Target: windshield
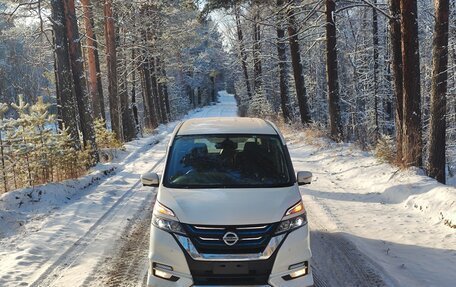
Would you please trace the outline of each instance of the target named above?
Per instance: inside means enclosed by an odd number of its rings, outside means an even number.
[[[236,187],[273,187],[288,186],[293,184],[289,166],[289,161],[279,137],[272,135],[198,135],[194,136],[176,136],[171,148],[164,179],[165,187],[178,187],[193,188],[202,187],[213,188]]]

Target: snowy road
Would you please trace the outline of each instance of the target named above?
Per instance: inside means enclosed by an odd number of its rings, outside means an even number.
[[[40,215],[39,219],[29,221],[33,228],[19,229],[18,233],[0,240],[0,286],[142,286],[147,269],[146,265],[151,208],[155,198],[155,189],[143,188],[140,184],[139,178],[142,173],[153,170],[159,173],[162,171],[164,158],[168,141],[173,129],[177,123],[173,123],[159,129],[159,134],[139,141],[133,150],[118,166],[116,174],[99,182],[68,201],[56,206],[45,215]],[[237,110],[233,96],[221,93],[221,103],[194,111],[187,117],[236,116]],[[40,224],[35,223],[39,220]]]
[[[139,179],[141,173],[151,170],[161,173],[167,143],[175,123],[159,129],[158,135],[140,140],[133,145],[128,156],[119,164],[115,174],[103,179],[62,205],[57,206],[39,219],[39,224],[32,220],[33,228],[20,229],[17,234],[0,239],[0,286],[144,286],[147,269],[147,254],[151,212],[155,196],[155,189],[141,187]],[[368,250],[373,246],[366,243],[367,239],[360,235],[356,226],[375,222],[376,218],[368,217],[369,209],[378,208],[380,213],[383,205],[373,202],[347,202],[339,200],[337,204],[346,204],[341,207],[334,202],[337,196],[350,195],[355,186],[342,184],[339,175],[328,170],[328,166],[320,163],[311,149],[305,149],[304,144],[297,142],[289,146],[296,170],[309,170],[314,172],[315,180],[312,185],[301,189],[308,213],[311,230],[311,242],[314,258],[313,264],[316,286],[322,287],[355,286],[434,286],[426,282],[422,285],[410,285],[412,278],[399,283],[397,273],[405,269],[405,276],[413,276],[414,272],[407,272],[408,265],[398,266],[399,271],[385,268],[385,259]],[[193,113],[189,117],[234,116],[237,110],[233,96],[221,92],[221,103],[200,109]],[[385,241],[378,241],[374,247],[380,244],[387,254],[392,247]],[[436,286],[445,286],[446,274],[442,272],[443,279]],[[352,217],[343,216],[344,207]]]

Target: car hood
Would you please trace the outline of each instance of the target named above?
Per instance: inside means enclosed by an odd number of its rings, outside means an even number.
[[[157,200],[164,205],[173,210],[180,222],[191,224],[212,225],[239,225],[260,224],[276,222],[280,221],[287,210],[301,199],[298,187],[299,186],[295,185],[290,187],[272,188],[240,188],[232,189],[228,188],[220,189],[174,189],[161,186],[160,190],[157,196]]]

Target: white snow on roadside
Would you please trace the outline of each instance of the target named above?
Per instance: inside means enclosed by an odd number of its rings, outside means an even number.
[[[386,283],[392,286],[431,286],[446,287],[454,286],[456,270],[456,229],[449,226],[456,224],[456,188],[439,184],[416,170],[401,171],[387,164],[379,162],[371,153],[361,151],[354,145],[333,143],[328,140],[307,138],[301,131],[284,130],[287,139],[295,170],[308,170],[314,173],[313,184],[300,188],[309,214],[309,224],[314,234],[341,234],[356,245],[382,273]],[[82,286],[93,270],[104,260],[109,260],[109,254],[129,220],[143,208],[145,204],[150,204],[154,195],[153,189],[139,187],[139,175],[155,166],[160,170],[168,139],[177,122],[159,126],[154,135],[128,143],[115,163],[97,166],[91,173],[79,179],[10,192],[0,196],[0,286],[12,286],[29,285],[37,280],[43,286]],[[236,116],[237,109],[234,96],[219,91],[220,103],[193,111],[185,118],[221,116]],[[326,276],[331,276],[331,268],[325,268]],[[318,258],[320,250],[316,249],[312,253]],[[345,274],[345,282],[349,282],[350,274]],[[50,282],[46,275],[56,275]],[[324,266],[333,266],[329,259],[322,258],[329,261]],[[114,169],[110,174],[105,175],[104,171]]]
[[[118,151],[117,156],[113,162],[105,164],[101,163],[91,169],[88,174],[77,179],[70,180],[11,191],[0,196],[0,239],[9,236],[16,234],[19,230],[26,228],[33,230],[39,229],[42,222],[42,218],[66,205],[72,203],[93,190],[89,187],[95,186],[105,178],[123,167],[134,159],[144,146],[150,146],[163,139],[164,135],[168,134],[173,128],[172,124],[168,126],[161,125],[157,130],[156,134],[125,144],[125,151]],[[29,224],[36,223],[36,225]]]
[[[448,227],[448,223],[456,221],[456,188],[440,184],[424,175],[422,171],[413,169],[402,171],[378,160],[370,153],[359,150],[356,146],[348,144],[336,144],[324,139],[307,139],[304,134],[293,131],[286,134],[292,159],[296,170],[308,170],[314,172],[314,179],[311,185],[301,188],[305,203],[315,222],[310,222],[311,228],[319,229],[323,227],[324,232],[341,232],[364,253],[384,270],[388,277],[393,279],[392,286],[454,286],[456,270],[456,229]]]
[[[116,245],[123,230],[129,223],[130,218],[143,209],[145,204],[151,204],[155,190],[142,188],[139,183],[140,175],[155,166],[156,171],[160,173],[169,138],[178,121],[157,127],[153,135],[127,143],[125,152],[119,152],[119,156],[114,163],[97,165],[89,174],[76,180],[55,183],[9,192],[0,196],[0,286],[28,286],[34,282],[41,286],[76,286],[83,283],[85,279],[101,260],[107,260],[111,249]],[[191,111],[185,118],[217,116],[236,116],[237,110],[234,97],[223,92],[219,92],[221,103]],[[57,276],[49,282],[49,274]]]
[[[137,158],[139,154],[143,151],[144,147],[151,146],[161,141],[172,132],[179,120],[165,125],[161,125],[155,130],[154,134],[125,144],[125,151],[116,151],[116,157],[112,163],[104,164],[100,163],[90,171],[87,175],[74,180],[68,180],[61,182],[37,186],[13,191],[0,195],[0,239],[16,234],[20,229],[29,228],[33,230],[39,229],[43,218],[57,209],[78,199],[92,191],[91,186],[96,185],[107,176],[112,174]],[[224,91],[219,91],[219,103],[216,107],[212,106],[196,109],[184,117],[184,119],[198,117],[223,116],[236,116],[237,110],[234,97],[228,94]],[[33,222],[37,225],[29,224]]]

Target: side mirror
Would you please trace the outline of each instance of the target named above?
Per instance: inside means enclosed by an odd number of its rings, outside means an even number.
[[[311,184],[312,178],[312,173],[308,171],[301,171],[297,173],[297,179],[298,185],[302,185]]]
[[[146,173],[141,176],[141,181],[143,185],[143,186],[147,186],[158,187],[159,185],[159,177],[156,173],[150,172],[148,173]]]

